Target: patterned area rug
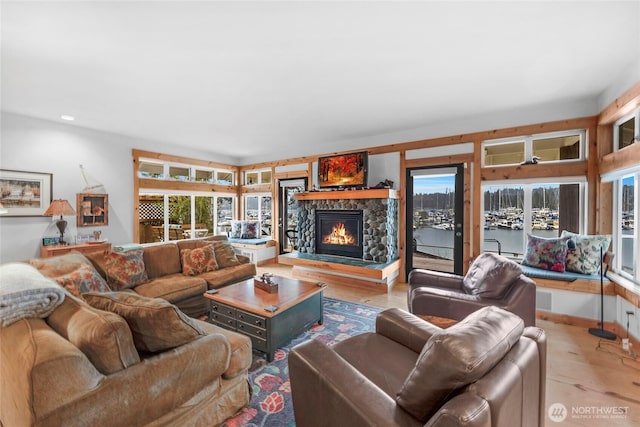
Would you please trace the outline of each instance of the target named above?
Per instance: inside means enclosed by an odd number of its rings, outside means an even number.
[[[291,396],[287,359],[290,349],[300,343],[310,339],[316,339],[331,345],[352,336],[360,333],[374,330],[376,315],[383,309],[324,297],[323,301],[324,307],[324,320],[322,325],[315,324],[311,329],[292,341],[285,347],[275,353],[274,361],[261,367],[250,373],[250,381],[253,388],[253,396],[249,406],[238,415],[228,420],[223,425],[227,427],[248,427],[259,426],[282,427],[295,426]]]

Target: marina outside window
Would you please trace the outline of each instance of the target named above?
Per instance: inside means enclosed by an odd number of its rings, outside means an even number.
[[[583,227],[584,207],[583,198],[584,184],[575,182],[555,183],[534,183],[503,185],[483,185],[484,221],[482,251],[499,252],[507,257],[519,258],[523,257],[527,241],[527,233],[546,238],[558,237],[563,230],[580,233]]]

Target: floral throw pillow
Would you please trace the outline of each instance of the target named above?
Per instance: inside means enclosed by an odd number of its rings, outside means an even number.
[[[233,220],[231,223],[231,228],[229,232],[229,238],[241,238],[242,232],[242,221]]]
[[[241,239],[252,239],[259,238],[259,221],[243,221],[242,224]]]
[[[218,266],[214,253],[213,246],[211,245],[207,245],[202,247],[193,249],[184,249],[180,252],[182,260],[182,275],[195,276],[210,271],[217,270]]]
[[[138,285],[148,282],[148,278],[143,259],[143,249],[137,249],[124,252],[109,252],[104,255],[107,274],[107,283],[111,286],[112,290],[120,290],[128,288],[132,288]]]
[[[570,239],[569,244],[569,248],[567,253],[566,268],[569,271],[590,275],[599,273],[601,262],[601,249],[603,254],[607,251],[610,246],[612,235],[581,235],[563,230],[561,237],[567,237]]]
[[[90,261],[82,254],[76,251],[71,251],[70,253],[56,257],[30,260],[29,263],[39,270],[42,274],[55,280],[58,284],[66,289],[72,294],[78,296],[82,293],[91,291],[96,292],[109,292],[111,290],[105,281],[95,269]]]
[[[552,238],[544,238],[527,234],[528,239],[526,251],[522,264],[533,267],[558,272],[565,272],[565,266],[567,254],[567,247],[568,237]]]

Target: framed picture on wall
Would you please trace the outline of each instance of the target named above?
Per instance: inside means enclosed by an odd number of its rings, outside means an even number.
[[[77,196],[77,207],[76,211],[77,219],[77,226],[83,227],[86,226],[101,226],[108,225],[108,194],[79,193]]]
[[[47,173],[7,170],[2,169],[0,172],[0,215],[5,216],[42,216],[52,201],[52,173]]]

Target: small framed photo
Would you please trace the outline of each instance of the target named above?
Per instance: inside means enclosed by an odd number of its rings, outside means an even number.
[[[42,239],[43,245],[44,246],[56,245],[60,243],[60,238],[58,237],[47,237]]]
[[[1,215],[6,217],[19,216],[42,216],[52,201],[52,173],[44,173],[8,170],[0,170],[0,205],[5,212]]]

